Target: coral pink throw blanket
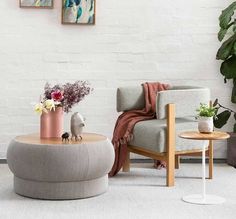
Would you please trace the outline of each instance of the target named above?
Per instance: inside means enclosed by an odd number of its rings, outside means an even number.
[[[133,110],[122,113],[118,118],[114,129],[112,142],[114,146],[115,150],[115,161],[112,169],[109,174],[110,177],[116,175],[122,167],[125,161],[126,156],[127,152],[127,146],[128,142],[132,139],[132,132],[134,127],[137,122],[146,120],[150,120],[156,118],[156,97],[158,92],[169,88],[169,84],[163,84],[158,82],[148,83],[149,82],[142,84],[144,89],[145,101],[145,108],[141,110]]]

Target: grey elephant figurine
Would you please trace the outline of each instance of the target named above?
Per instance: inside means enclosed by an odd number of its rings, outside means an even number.
[[[85,125],[85,120],[82,115],[77,112],[75,112],[71,117],[71,140],[75,139],[75,141],[82,140],[82,136],[81,135],[83,131],[83,129]]]

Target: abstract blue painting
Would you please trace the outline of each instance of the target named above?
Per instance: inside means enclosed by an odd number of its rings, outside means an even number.
[[[95,24],[95,0],[62,0],[62,23],[65,24]]]

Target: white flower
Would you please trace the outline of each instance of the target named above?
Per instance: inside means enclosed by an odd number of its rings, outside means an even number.
[[[41,103],[39,103],[35,105],[34,111],[39,114],[42,114],[42,112],[46,112],[47,114],[47,110],[45,109],[43,104]]]
[[[46,109],[50,111],[53,111],[51,110],[55,111],[55,103],[53,99],[49,99],[45,101],[44,104]]]
[[[57,106],[61,105],[61,102],[59,101],[54,101],[55,106]]]

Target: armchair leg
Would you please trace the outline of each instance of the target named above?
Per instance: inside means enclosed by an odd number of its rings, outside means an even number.
[[[169,154],[167,158],[167,180],[166,178],[167,182],[166,183],[168,187],[174,186],[175,176],[174,177],[175,163],[175,156],[170,154]]]
[[[126,158],[125,162],[123,166],[123,172],[129,172],[130,170],[130,153],[131,152],[127,151]]]
[[[166,146],[167,156],[167,174],[166,183],[168,187],[173,186],[174,186],[175,176],[174,178],[175,164],[175,105],[173,104],[168,104],[167,107],[167,142]]]
[[[213,142],[211,139],[209,142],[209,179],[213,179]]]
[[[176,155],[175,156],[175,169],[179,169],[180,163],[180,156]]]

